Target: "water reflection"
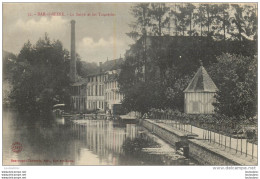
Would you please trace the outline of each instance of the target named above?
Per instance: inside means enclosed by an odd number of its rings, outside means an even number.
[[[57,119],[50,123],[43,120],[32,120],[35,122],[26,122],[18,115],[12,111],[5,110],[3,114],[3,164],[6,165],[187,165],[192,164],[190,161],[175,153],[174,149],[164,142],[141,127],[134,124],[128,124],[121,126],[115,125],[112,121],[98,120],[77,120],[71,121],[63,118]],[[15,153],[10,149],[13,142],[20,142],[23,146],[23,150],[19,153]]]

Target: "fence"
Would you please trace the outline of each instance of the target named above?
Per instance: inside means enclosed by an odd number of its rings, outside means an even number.
[[[236,124],[232,124],[226,125],[220,123],[208,122],[203,122],[189,119],[188,117],[178,117],[161,112],[158,112],[150,114],[149,118],[156,120],[159,120],[164,123],[179,130],[198,135],[198,137],[223,149],[224,150],[228,150],[234,153],[244,155],[247,157],[252,157],[252,159],[257,158],[258,153],[257,152],[258,145],[252,142],[252,137],[248,138],[248,136],[243,133],[232,134],[232,129],[237,128]],[[253,141],[257,141],[256,135],[255,134]]]

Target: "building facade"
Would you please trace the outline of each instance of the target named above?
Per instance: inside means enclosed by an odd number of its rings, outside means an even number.
[[[76,23],[73,19],[71,22],[71,49],[70,56],[71,54],[70,65],[70,78],[71,86],[70,84],[71,100],[71,107],[72,111],[79,112],[94,112],[98,110],[100,112],[105,112],[109,109],[111,110],[115,104],[121,104],[122,96],[119,92],[118,86],[117,79],[113,77],[118,76],[119,72],[118,67],[123,63],[123,59],[121,57],[118,59],[107,61],[103,65],[100,61],[100,68],[98,73],[92,74],[87,76],[87,78],[83,79],[78,76],[76,70],[76,58],[75,35],[75,25]]]
[[[100,72],[102,73],[93,74],[88,76],[87,79],[87,85],[86,96],[87,94],[86,109],[88,111],[93,111],[98,109],[101,112],[105,112],[106,108],[105,94],[104,91],[104,83],[107,77],[106,73],[104,73]]]
[[[86,110],[86,104],[87,96],[86,94],[87,84],[85,80],[81,80],[81,81],[75,83],[70,86],[71,96],[71,106],[73,111],[78,112],[85,112]]]
[[[122,93],[120,93],[119,89],[118,80],[118,76],[120,72],[119,68],[118,70],[114,70],[110,71],[107,72],[107,79],[105,82],[105,98],[107,106],[106,106],[108,110],[110,110],[113,115],[116,112],[115,109],[116,104],[117,106],[121,105],[123,98],[124,97]]]

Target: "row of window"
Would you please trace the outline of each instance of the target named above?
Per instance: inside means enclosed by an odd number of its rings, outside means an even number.
[[[99,76],[95,76],[89,77],[87,78],[88,82],[103,82],[107,80],[107,76],[105,75],[101,75]]]
[[[88,101],[87,106],[88,109],[104,109],[104,101]]]
[[[85,98],[72,98],[74,105],[74,109],[79,110],[82,108],[85,109]]]
[[[103,85],[91,85],[93,86],[89,86],[87,90],[87,96],[103,96],[104,94],[104,89]]]
[[[110,81],[112,82],[107,82],[106,85],[106,89],[117,88],[118,86],[118,82],[116,81]]]
[[[107,92],[105,96],[106,100],[120,100],[120,102],[123,98],[123,95],[121,93],[117,92]]]

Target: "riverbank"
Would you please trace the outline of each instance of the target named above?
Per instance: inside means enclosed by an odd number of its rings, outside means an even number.
[[[203,140],[199,138],[199,134],[182,131],[165,124],[151,120],[147,119],[141,120],[141,124],[146,128],[158,136],[172,145],[176,147],[188,147],[188,155],[192,158],[199,162],[199,164],[204,165],[257,165],[257,158],[243,155],[245,154],[240,154],[233,150],[213,143],[207,140]]]

